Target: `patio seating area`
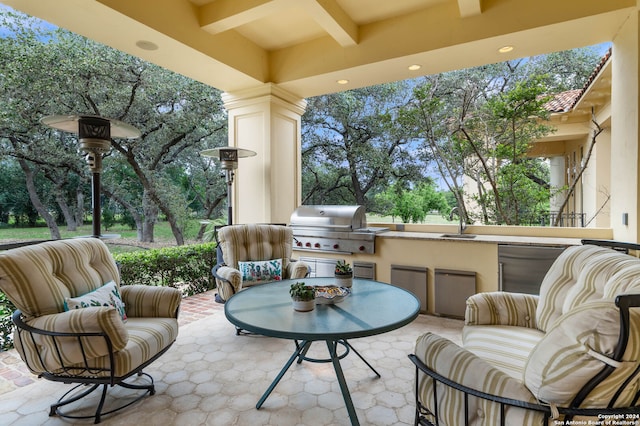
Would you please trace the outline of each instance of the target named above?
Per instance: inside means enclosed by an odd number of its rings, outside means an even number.
[[[183,299],[179,318],[180,330],[176,343],[146,370],[156,380],[156,394],[146,398],[131,407],[102,420],[102,424],[176,424],[231,425],[262,424],[292,425],[301,424],[328,425],[349,425],[350,421],[331,365],[307,363],[293,366],[261,409],[256,411],[255,404],[292,352],[291,341],[260,336],[236,336],[235,327],[225,318],[223,305],[214,302],[215,290]],[[348,356],[342,362],[355,407],[363,424],[378,425],[414,424],[414,367],[407,355],[413,351],[417,337],[428,330],[459,343],[461,338],[462,321],[432,316],[421,315],[406,327],[381,335],[351,340],[352,345],[383,375],[379,380],[355,355]],[[0,392],[3,401],[0,412],[3,421],[15,425],[44,425],[69,424],[64,419],[48,416],[49,405],[72,386],[41,380],[28,373],[15,351],[0,353]],[[310,356],[317,350],[319,356],[326,356],[326,348],[320,344],[311,347]]]

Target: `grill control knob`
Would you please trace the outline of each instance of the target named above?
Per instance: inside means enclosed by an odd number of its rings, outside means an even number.
[[[365,246],[360,246],[359,249],[361,251],[365,251]]]
[[[311,243],[309,242],[308,242],[304,245],[307,247],[311,247]]]
[[[315,243],[314,246],[316,248],[320,248],[321,247],[320,243]]]
[[[334,244],[333,247],[333,249],[337,249],[335,250],[339,249],[339,244]]]

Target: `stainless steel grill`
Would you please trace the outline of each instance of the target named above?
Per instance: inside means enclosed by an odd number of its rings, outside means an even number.
[[[297,208],[292,214],[290,220],[290,225],[293,229],[294,239],[294,248],[298,250],[346,253],[375,253],[375,235],[388,230],[389,228],[367,227],[365,210],[363,206],[309,205]]]

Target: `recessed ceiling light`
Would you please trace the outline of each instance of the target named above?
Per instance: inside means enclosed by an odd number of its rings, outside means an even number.
[[[151,51],[156,50],[159,48],[156,44],[150,41],[144,40],[140,40],[136,42],[136,46],[137,46],[142,49],[145,50]]]
[[[337,80],[337,83],[343,85],[348,84],[349,82],[349,80],[345,79],[344,79]]]
[[[498,52],[501,53],[506,53],[510,52],[514,50],[514,46],[508,45],[506,45],[498,49]]]
[[[414,71],[419,70],[421,67],[421,65],[415,64],[408,66],[408,68],[409,70]]]

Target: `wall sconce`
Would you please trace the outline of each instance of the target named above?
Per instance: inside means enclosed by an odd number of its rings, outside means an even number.
[[[236,169],[238,168],[238,159],[255,156],[256,152],[250,150],[228,146],[226,147],[221,147],[205,150],[200,152],[200,155],[214,158],[220,161],[221,167],[225,172],[225,178],[227,186],[228,220],[228,225],[232,225],[232,186]]]

